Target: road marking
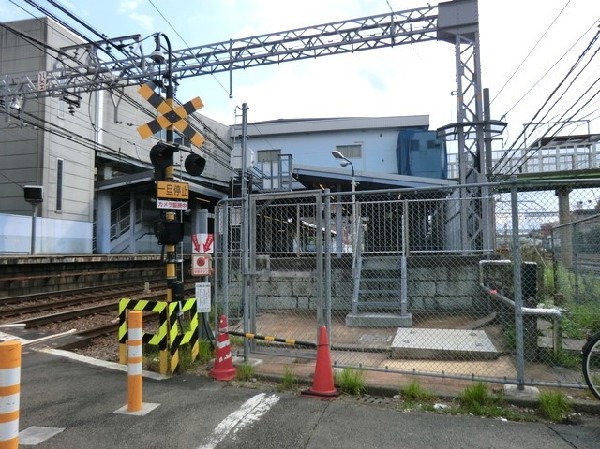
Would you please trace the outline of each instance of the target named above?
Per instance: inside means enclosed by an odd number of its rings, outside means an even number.
[[[64,357],[91,365],[126,372],[127,370],[127,365],[122,365],[117,363],[98,359],[80,354],[73,353],[68,351],[50,348],[40,348],[35,350],[42,353],[44,353]],[[170,376],[165,376],[155,372],[147,370],[142,370],[143,377],[161,381],[170,379]]]
[[[275,395],[267,396],[264,392],[249,399],[236,411],[232,413],[217,425],[211,436],[209,437],[207,442],[197,448],[200,449],[213,449],[231,433],[236,433],[240,430],[256,422],[278,402],[279,397]]]

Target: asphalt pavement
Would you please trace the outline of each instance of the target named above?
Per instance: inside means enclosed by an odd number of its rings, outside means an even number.
[[[346,449],[369,448],[492,448],[597,449],[600,438],[600,415],[583,414],[578,425],[514,422],[470,416],[456,416],[416,412],[404,412],[393,406],[362,401],[349,397],[327,400],[309,397],[292,392],[279,392],[274,388],[262,383],[242,385],[234,382],[222,382],[203,375],[179,375],[167,378],[148,371],[143,374],[143,412],[127,413],[127,375],[125,367],[38,345],[23,345],[20,408],[20,448],[33,447],[41,449],[122,448],[220,449],[269,448],[341,448]]]

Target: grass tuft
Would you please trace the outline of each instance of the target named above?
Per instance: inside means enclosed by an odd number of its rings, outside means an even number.
[[[199,340],[199,348],[198,361],[201,363],[205,363],[212,359],[215,355],[215,351],[210,340]]]
[[[479,382],[465,388],[459,397],[460,405],[466,408],[478,408],[491,405],[496,401],[489,393],[487,385],[481,382]]]
[[[415,381],[413,381],[406,386],[401,388],[400,391],[401,396],[406,400],[415,401],[426,401],[430,400],[434,397],[433,393],[424,387],[419,384]]]
[[[571,405],[566,397],[562,393],[553,391],[541,391],[539,399],[539,411],[544,417],[554,422],[563,422],[568,416],[571,410]]]
[[[239,381],[246,382],[251,380],[254,376],[254,369],[251,365],[247,364],[243,364],[239,366],[238,366],[236,370],[236,379]]]
[[[284,371],[281,383],[277,388],[281,391],[288,390],[292,390],[296,388],[298,384],[298,380],[290,368],[286,366],[284,369]]]
[[[356,370],[348,368],[344,368],[335,375],[335,382],[338,386],[341,392],[353,395],[361,395],[366,389],[364,374],[363,370]]]

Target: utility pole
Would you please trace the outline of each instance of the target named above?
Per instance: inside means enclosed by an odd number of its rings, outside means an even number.
[[[241,239],[242,261],[242,274],[243,278],[242,287],[242,297],[244,309],[244,331],[249,332],[250,323],[249,310],[250,305],[249,296],[250,285],[249,264],[249,213],[247,175],[247,103],[242,103],[242,140],[241,144],[242,158],[242,167],[241,194],[242,198],[241,213]],[[246,362],[250,347],[248,339],[244,339],[244,356]]]

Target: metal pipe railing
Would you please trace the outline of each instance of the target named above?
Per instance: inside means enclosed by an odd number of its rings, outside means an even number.
[[[521,311],[523,315],[541,316],[550,318],[552,320],[553,340],[553,351],[555,355],[558,355],[562,349],[562,311],[559,309],[539,308],[521,307]],[[485,285],[483,269],[485,265],[509,265],[513,263],[511,260],[502,259],[504,260],[481,260],[479,264],[480,286],[484,292],[491,296],[500,300],[509,307],[516,309],[515,301],[498,293],[496,290]]]

